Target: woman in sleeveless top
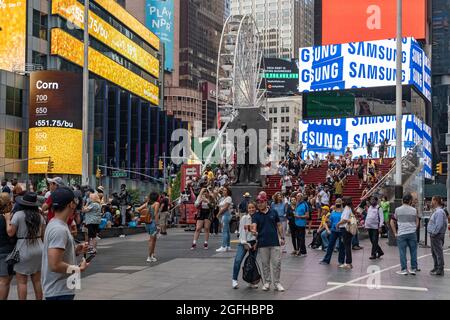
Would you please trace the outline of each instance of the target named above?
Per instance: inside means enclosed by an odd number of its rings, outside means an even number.
[[[147,262],[157,262],[155,255],[155,251],[157,236],[160,229],[159,226],[159,214],[158,216],[159,211],[160,203],[158,202],[159,196],[157,192],[152,192],[149,196],[149,201],[139,208],[137,210],[138,212],[147,207],[149,214],[151,217],[151,222],[145,225],[146,230],[149,235],[149,251],[148,255]]]

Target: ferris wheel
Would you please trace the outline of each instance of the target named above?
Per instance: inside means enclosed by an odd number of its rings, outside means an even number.
[[[260,36],[255,21],[251,15],[231,15],[225,22],[220,42],[217,67],[216,97],[217,111],[221,113],[221,119],[224,121],[232,121],[237,114],[239,109],[244,108],[259,108],[264,104],[265,92],[266,92],[263,77],[264,68],[263,63],[263,49],[261,46]]]

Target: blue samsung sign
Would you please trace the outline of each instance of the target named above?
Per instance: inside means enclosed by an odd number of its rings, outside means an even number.
[[[164,70],[173,71],[174,40],[174,0],[146,0],[146,26],[160,38],[165,47],[165,53]]]
[[[350,43],[305,48],[301,48],[299,54],[299,92],[305,92],[339,90],[370,87],[394,86],[396,82],[396,41],[392,39],[385,40]],[[430,61],[418,42],[412,38],[403,38],[402,67],[402,84],[415,86],[424,96],[427,100],[431,102],[431,74]]]

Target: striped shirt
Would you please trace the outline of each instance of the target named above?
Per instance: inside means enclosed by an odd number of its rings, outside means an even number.
[[[411,206],[403,204],[403,205],[395,210],[394,218],[397,220],[398,226],[398,236],[414,233],[416,233],[417,226],[416,224],[417,214],[417,210]]]

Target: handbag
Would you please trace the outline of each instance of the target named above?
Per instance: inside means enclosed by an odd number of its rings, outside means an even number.
[[[346,227],[346,231],[352,234],[352,235],[356,235],[358,230],[358,227],[357,220],[354,214],[352,213],[350,217],[350,222],[347,223]]]
[[[5,262],[9,265],[12,266],[20,262],[20,253],[16,245],[11,253],[5,258]]]

